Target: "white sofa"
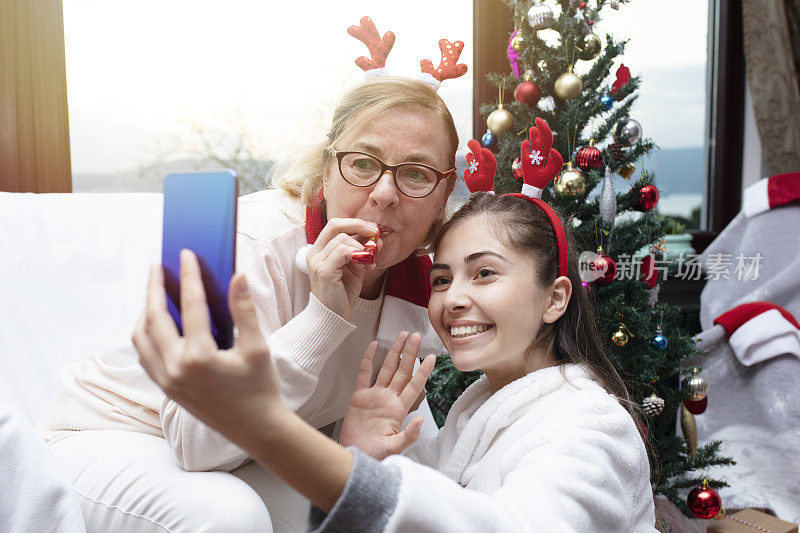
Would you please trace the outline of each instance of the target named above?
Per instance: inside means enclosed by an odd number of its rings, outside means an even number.
[[[82,359],[94,351],[107,349],[129,341],[134,323],[143,306],[148,264],[160,261],[162,195],[151,193],[98,194],[34,194],[0,193],[0,384],[0,443],[3,447],[0,477],[3,481],[3,501],[0,505],[0,531],[77,531],[84,526],[75,523],[74,518],[81,516],[77,500],[71,492],[62,490],[66,482],[60,479],[57,465],[32,428],[55,393],[59,371],[64,364]]]
[[[82,359],[94,351],[108,349],[129,341],[135,321],[143,308],[148,264],[160,262],[162,195],[153,193],[87,194],[28,194],[0,193],[0,249],[3,256],[0,268],[0,399],[16,405],[32,423],[41,415],[55,392],[58,374],[62,365]]]

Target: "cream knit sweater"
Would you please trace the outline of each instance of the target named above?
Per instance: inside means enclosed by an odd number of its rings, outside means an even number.
[[[280,190],[266,190],[240,198],[238,206],[237,251],[237,271],[246,273],[261,329],[268,341],[281,381],[281,392],[287,404],[314,427],[323,427],[343,417],[353,390],[363,352],[369,342],[378,337],[380,348],[375,360],[376,372],[385,357],[388,346],[396,333],[404,329],[423,333],[422,353],[441,353],[443,348],[428,322],[425,309],[390,295],[375,301],[358,300],[350,323],[328,309],[311,294],[309,278],[294,265],[296,252],[307,243],[304,207],[299,200]],[[247,454],[171,400],[151,381],[139,364],[137,351],[130,344],[109,352],[93,354],[82,362],[64,367],[60,380],[61,389],[36,427],[47,441],[62,438],[76,431],[109,429],[141,432],[165,438],[173,450],[180,466],[187,470],[232,470],[247,460]]]

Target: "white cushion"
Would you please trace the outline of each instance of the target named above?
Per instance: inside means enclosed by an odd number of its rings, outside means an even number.
[[[160,262],[163,195],[155,193],[59,194],[0,193],[0,397],[18,406],[32,424],[41,415],[55,392],[61,365],[82,359],[94,351],[103,350],[129,342],[135,322],[144,306],[148,265]]]

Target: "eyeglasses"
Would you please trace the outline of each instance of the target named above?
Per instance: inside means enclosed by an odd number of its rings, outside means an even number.
[[[387,170],[391,170],[397,189],[404,195],[414,198],[421,198],[431,194],[440,181],[450,176],[456,170],[453,169],[443,172],[427,165],[416,163],[403,163],[396,165],[388,165],[378,158],[366,153],[351,151],[335,151],[340,173],[345,180],[350,184],[357,187],[367,187],[375,184]]]

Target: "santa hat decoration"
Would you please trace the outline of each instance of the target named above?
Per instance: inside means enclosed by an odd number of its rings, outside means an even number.
[[[795,172],[777,175],[763,179],[748,187],[744,192],[743,211],[748,218],[765,212],[773,208],[791,203],[800,200],[800,172]]]
[[[721,315],[714,320],[714,325],[719,324],[724,328],[732,350],[741,363],[746,366],[751,366],[779,355],[790,354],[800,357],[800,326],[794,316],[780,306],[767,302],[753,302],[741,305]]]
[[[563,165],[563,159],[559,152],[552,147],[553,139],[552,133],[546,122],[540,118],[535,118],[535,125],[529,129],[530,142],[524,139],[521,149],[521,164],[524,182],[521,193],[515,193],[504,195],[523,198],[539,206],[549,218],[555,233],[559,254],[559,276],[567,276],[567,245],[565,232],[560,220],[551,207],[541,199],[542,190],[560,171]],[[477,141],[471,140],[468,144],[472,152],[466,156],[469,166],[464,173],[464,179],[471,192],[488,192],[493,195],[493,184],[496,162],[493,153],[486,148],[481,149]]]
[[[366,45],[372,58],[362,56],[357,58],[356,63],[364,72],[365,78],[384,76],[389,75],[385,67],[386,60],[395,42],[395,34],[389,30],[382,37],[370,17],[366,16],[360,19],[360,26],[349,26],[346,32]],[[465,44],[461,41],[450,42],[446,39],[439,39],[439,46],[441,53],[441,60],[438,67],[434,68],[432,60],[426,59],[420,60],[421,72],[418,76],[418,79],[430,85],[437,91],[442,81],[459,77],[464,75],[468,68],[466,64],[459,64],[458,60]]]

